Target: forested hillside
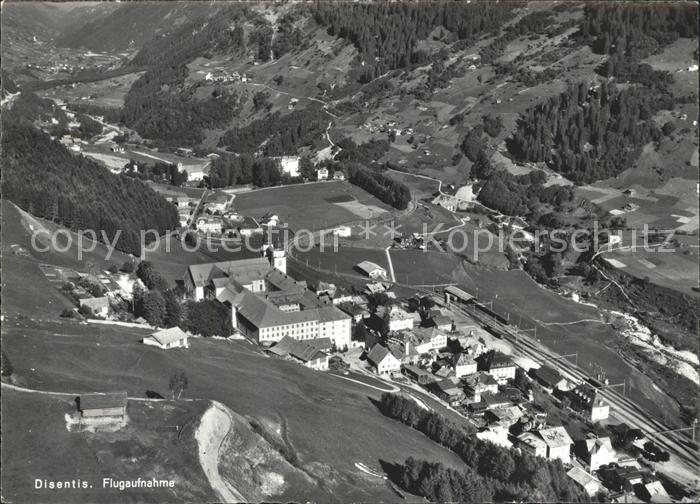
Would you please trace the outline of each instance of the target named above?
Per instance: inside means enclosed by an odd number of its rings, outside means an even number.
[[[122,116],[122,121],[141,135],[154,141],[158,144],[194,146],[204,139],[204,129],[223,126],[235,116],[239,108],[240,99],[235,92],[227,92],[202,100],[192,97],[193,90],[183,86],[188,71],[184,65],[176,66],[161,66],[148,71],[133,84],[125,99]]]
[[[32,125],[32,121],[47,113],[48,104],[24,92],[21,98],[3,116],[2,150],[3,154],[2,197],[12,201],[23,209],[39,217],[43,217],[75,230],[94,230],[99,234],[102,229],[110,240],[117,238],[116,247],[120,250],[135,254],[140,254],[140,230],[153,229],[161,234],[178,226],[179,221],[174,207],[142,182],[125,175],[115,175],[97,163],[80,155],[75,155]]]
[[[638,81],[641,75],[647,75],[653,70],[647,65],[640,65],[639,61],[681,37],[691,38],[698,36],[698,13],[697,4],[692,2],[635,4],[634,6],[606,2],[606,3],[586,3],[580,34],[584,41],[598,54],[608,54],[609,57],[599,70],[603,75]]]
[[[439,25],[456,34],[457,39],[472,42],[479,36],[498,28],[513,15],[513,9],[525,4],[520,2],[490,3],[477,2],[471,3],[462,2],[374,3],[339,3],[317,2],[312,9],[316,21],[327,28],[328,34],[347,39],[354,44],[365,64],[361,79],[368,82],[390,70],[425,63],[428,57],[425,53],[416,50],[416,43],[425,38]]]
[[[572,85],[563,93],[527,110],[519,121],[517,129],[508,144],[509,151],[519,161],[546,162],[555,170],[577,183],[586,183],[616,175],[632,165],[638,156],[638,150],[649,141],[658,139],[660,132],[651,118],[658,109],[670,107],[670,97],[664,98],[643,87],[630,87],[621,89],[612,84],[604,83],[597,88],[590,88],[584,83]]]

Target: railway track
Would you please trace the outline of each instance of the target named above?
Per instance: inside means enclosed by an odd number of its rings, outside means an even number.
[[[647,433],[659,433],[654,435],[654,442],[676,457],[678,462],[682,463],[689,474],[697,474],[698,468],[698,451],[689,446],[690,437],[680,432],[664,432],[672,429],[667,425],[645,412],[635,403],[615,390],[598,388],[600,395],[610,403],[616,417],[633,427],[638,428]],[[564,377],[575,382],[589,382],[590,376],[573,363],[568,362],[564,364],[559,360],[557,355],[542,345],[534,341],[529,337],[517,332],[513,327],[499,321],[476,309],[469,310],[464,307],[454,303],[449,303],[449,307],[475,320],[483,326],[511,343],[517,351],[537,362],[553,367]],[[685,483],[696,486],[695,482],[686,480]]]

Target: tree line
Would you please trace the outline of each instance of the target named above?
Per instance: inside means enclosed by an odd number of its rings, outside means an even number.
[[[501,501],[530,502],[588,502],[588,497],[566,474],[564,467],[560,460],[546,460],[480,440],[475,435],[474,428],[466,425],[458,425],[438,413],[421,408],[412,399],[392,393],[382,393],[378,409],[385,415],[395,419],[421,432],[434,441],[448,448],[460,457],[469,468],[465,471],[457,471],[436,463],[416,460],[411,457],[402,466],[401,474],[402,484],[408,491],[424,496],[430,501],[451,502],[478,502]]]
[[[349,174],[349,182],[363,189],[385,203],[400,210],[406,209],[412,198],[410,190],[406,185],[380,173],[368,170],[357,164],[349,164],[345,169]]]

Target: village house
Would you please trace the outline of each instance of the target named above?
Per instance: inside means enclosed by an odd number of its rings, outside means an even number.
[[[396,332],[404,330],[409,330],[413,329],[414,323],[413,316],[399,306],[394,305],[385,311],[385,321],[390,332]]]
[[[479,372],[463,377],[462,381],[464,385],[464,390],[466,394],[466,398],[468,402],[482,402],[482,396],[488,394],[494,394],[498,392],[498,384],[494,378],[490,374],[483,372]]]
[[[321,168],[320,168],[316,171],[316,175],[318,180],[327,180],[329,176],[329,172],[327,168],[323,167]]]
[[[610,407],[608,403],[604,401],[596,389],[589,385],[584,383],[574,388],[571,392],[570,396],[572,399],[571,404],[573,408],[581,411],[588,420],[593,423],[598,421],[607,419],[609,417]]]
[[[205,176],[209,175],[209,169],[210,161],[208,160],[204,162],[194,163],[185,163],[177,162],[177,168],[180,173],[187,173],[187,181],[192,182],[199,182],[203,180]]]
[[[496,352],[490,362],[488,368],[488,372],[499,384],[503,384],[515,378],[516,366],[510,358],[500,353]]]
[[[142,342],[147,345],[154,346],[162,349],[181,348],[189,348],[188,335],[178,327],[172,327],[174,328],[165,329],[158,331],[147,337],[143,338]]]
[[[454,359],[454,368],[455,376],[459,378],[476,373],[477,371],[477,362],[472,358],[468,356],[464,353],[460,353],[455,355]]]
[[[451,318],[447,316],[441,314],[437,314],[430,317],[430,324],[437,329],[441,331],[448,332],[452,332],[453,322]]]
[[[447,345],[447,336],[436,328],[435,327],[427,328],[416,327],[411,331],[417,341],[416,344],[416,348],[419,353],[425,353],[443,348]]]
[[[602,466],[615,462],[617,459],[616,453],[612,446],[610,438],[606,437],[599,438],[595,437],[590,437],[586,439],[579,441],[575,444],[575,452],[577,455],[587,467],[590,472],[596,471]]]
[[[81,299],[79,301],[79,305],[81,308],[85,306],[90,309],[93,315],[101,317],[105,317],[108,315],[110,306],[108,297],[102,296],[104,297],[93,297]]]
[[[365,285],[364,292],[369,295],[385,292],[387,289],[383,283],[379,282],[370,282]]]
[[[329,355],[323,350],[328,346],[327,339],[319,340],[300,341],[288,336],[286,336],[273,346],[267,349],[267,353],[271,355],[295,361],[311,369],[319,371],[328,370],[329,364]]]
[[[432,374],[416,365],[409,365],[411,364],[402,366],[402,373],[416,383],[420,385],[427,385],[433,382],[435,379]]]
[[[524,414],[520,407],[513,405],[508,405],[489,409],[485,412],[484,417],[490,424],[497,424],[502,426],[509,430],[511,426],[519,422],[519,420]]]
[[[414,346],[408,341],[398,341],[390,340],[387,345],[389,349],[397,360],[398,360],[403,364],[416,364],[420,357]]]
[[[372,262],[368,261],[363,261],[356,265],[356,268],[361,272],[367,276],[372,279],[380,279],[387,280],[387,273],[386,269]]]
[[[400,361],[392,354],[388,348],[379,344],[375,344],[367,356],[367,360],[374,369],[377,374],[385,375],[400,371],[401,367]]]
[[[592,475],[579,467],[574,467],[567,471],[567,476],[580,486],[591,498],[599,493],[602,488],[602,485],[600,481]]]
[[[534,432],[526,431],[518,436],[518,445],[522,451],[531,455],[539,457],[546,458],[548,449],[547,445],[541,437]]]
[[[466,397],[464,392],[459,384],[459,380],[448,379],[437,381],[430,384],[430,389],[441,399],[453,407],[458,406],[463,403]]]
[[[121,392],[82,394],[77,401],[78,409],[83,420],[124,420],[126,416],[126,409],[128,400],[126,391],[119,391]]]
[[[538,431],[539,434],[547,445],[547,458],[551,460],[558,459],[563,462],[561,463],[570,464],[571,460],[570,454],[573,441],[564,427],[560,426],[542,429]]]

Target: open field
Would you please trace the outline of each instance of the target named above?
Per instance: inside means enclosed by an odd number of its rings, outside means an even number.
[[[461,267],[459,259],[452,254],[414,249],[408,250],[394,250],[390,251],[396,279],[399,282],[412,285],[427,285],[446,284],[454,282],[453,277],[454,270]]]
[[[324,182],[266,188],[238,194],[234,202],[234,206],[237,212],[259,218],[267,214],[275,214],[294,231],[301,229],[316,230],[331,228],[340,224],[377,217],[386,211],[390,211],[390,207],[359,188],[347,182],[337,181]],[[345,201],[334,203],[334,199],[345,196]]]
[[[183,396],[187,398],[205,398],[220,401],[238,414],[255,418],[264,423],[286,424],[287,437],[303,468],[317,485],[284,488],[278,499],[334,501],[340,499],[358,501],[392,501],[397,498],[382,479],[367,476],[356,468],[357,461],[379,470],[381,461],[402,462],[410,455],[441,461],[456,468],[464,468],[457,456],[408,427],[384,417],[371,402],[381,395],[380,391],[327,374],[314,372],[291,362],[267,358],[249,343],[194,339],[189,350],[161,351],[137,342],[144,332],[127,328],[60,323],[25,324],[20,327],[9,327],[3,336],[3,348],[12,361],[20,384],[33,388],[76,391],[126,389],[131,396],[143,396],[148,389],[166,395],[169,376],[176,370],[186,370],[190,385]],[[45,455],[54,455],[45,449]]]
[[[493,301],[493,310],[509,319],[511,323],[527,330],[526,335],[533,337],[536,327],[536,338],[560,355],[578,353],[578,366],[593,376],[603,371],[611,383],[627,382],[627,395],[651,414],[663,419],[664,412],[678,414],[679,405],[660,389],[651,379],[629,364],[620,356],[619,349],[624,343],[609,324],[602,322],[595,307],[576,303],[538,285],[523,271],[488,271],[466,265],[459,279],[461,287],[471,294],[476,294],[482,303]]]
[[[170,501],[205,501],[215,497],[198,464],[193,433],[202,412],[207,406],[207,401],[181,402],[165,401],[149,402],[131,400],[127,408],[128,424],[117,432],[70,432],[64,416],[76,413],[74,397],[23,392],[2,387],[2,409],[13,413],[2,416],[2,431],[13,435],[3,436],[2,473],[3,500],[10,502],[44,501],[73,503],[82,502],[141,502],[145,500]],[[118,480],[134,480],[140,477],[174,480],[175,488],[132,489],[123,491],[114,488],[103,488],[103,477]],[[90,484],[91,488],[55,490],[34,488],[34,479],[54,481],[81,480]],[[180,433],[173,426],[181,426]]]
[[[694,237],[694,247],[690,246],[681,248],[663,247],[664,250],[673,250],[668,252],[659,251],[658,247],[647,251],[642,247],[632,250],[618,250],[609,253],[605,253],[603,257],[617,262],[612,264],[626,273],[640,279],[648,278],[650,282],[695,296],[699,294],[692,289],[698,287],[698,277],[700,273],[698,262],[698,238]],[[692,241],[693,237],[689,237]]]
[[[316,246],[307,252],[302,252],[298,251],[293,254],[299,261],[312,267],[316,267],[330,271],[345,274],[349,274],[365,278],[367,282],[372,281],[354,267],[362,261],[370,261],[388,270],[389,269],[387,260],[385,250],[360,247],[341,246],[336,252],[330,249],[321,252],[320,247]]]
[[[410,189],[413,196],[418,199],[430,198],[438,191],[439,183],[433,180],[428,179],[411,174],[394,170],[386,170],[384,174],[395,180],[403,183]]]

